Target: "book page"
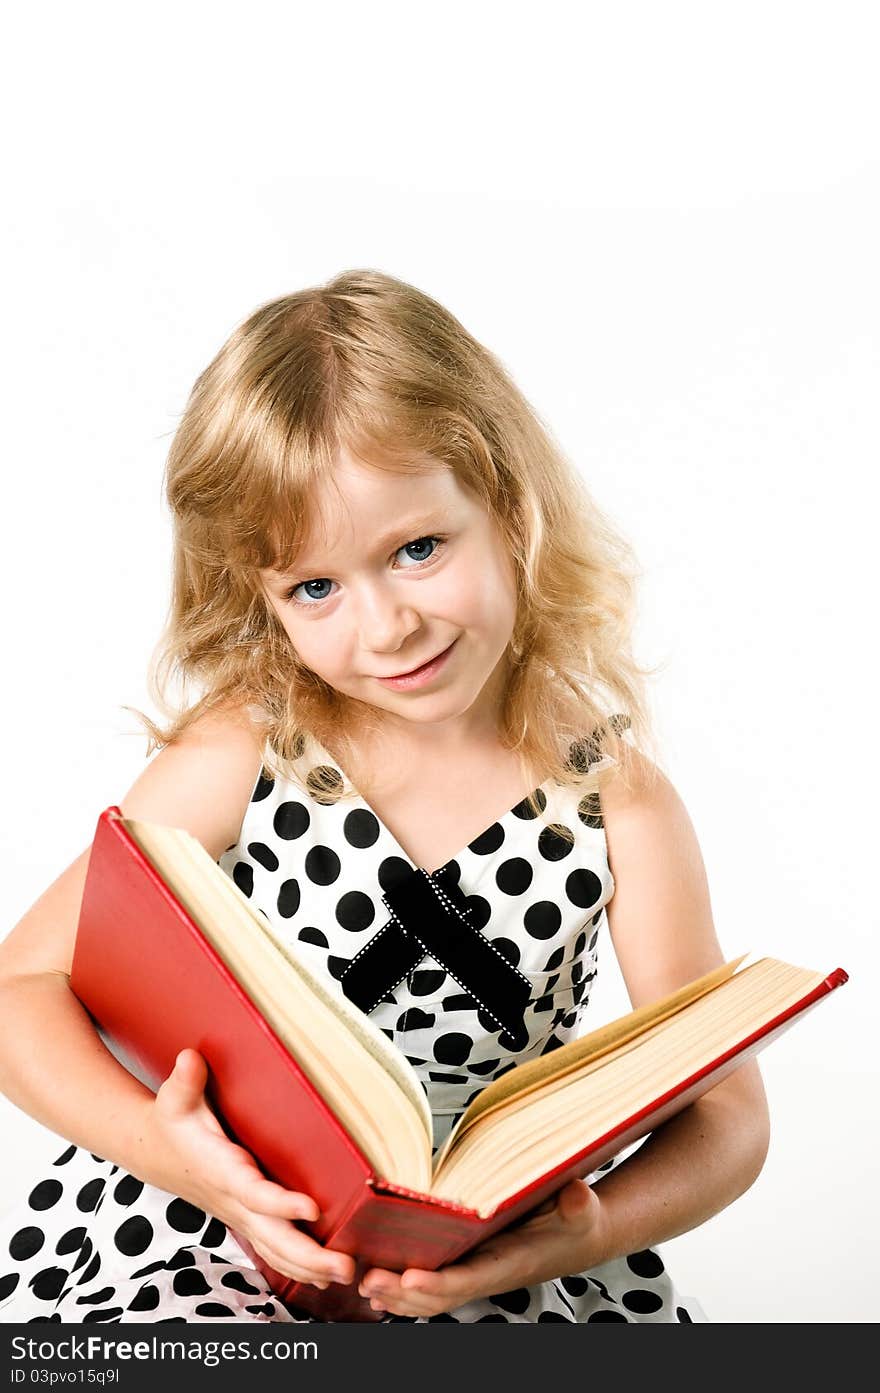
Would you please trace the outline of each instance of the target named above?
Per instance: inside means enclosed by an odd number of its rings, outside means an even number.
[[[730,978],[749,955],[745,954],[713,970],[657,1002],[638,1009],[575,1040],[546,1055],[517,1066],[494,1083],[487,1086],[469,1106],[450,1133],[434,1161],[435,1173],[453,1147],[478,1119],[488,1112],[501,1107],[514,1098],[524,1096],[576,1070],[580,1071],[640,1035]]]
[[[428,1099],[412,1067],[381,1031],[348,1001],[342,1002],[275,938],[243,894],[196,838],[184,830],[122,818],[123,824],[171,891],[303,1070],[328,1100],[357,1144],[382,1174],[414,1189],[429,1184],[432,1128]]]

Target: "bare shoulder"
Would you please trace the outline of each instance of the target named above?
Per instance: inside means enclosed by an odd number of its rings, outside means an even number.
[[[616,765],[597,771],[609,866],[616,886],[607,910],[612,942],[634,1008],[655,1000],[725,961],[714,926],[707,875],[697,836],[684,802],[669,778],[645,755],[634,750],[625,775]]]
[[[124,816],[183,828],[196,837],[215,860],[237,839],[247,806],[262,764],[262,735],[246,707],[229,706],[208,712],[194,721],[182,734],[155,755],[118,804]]]

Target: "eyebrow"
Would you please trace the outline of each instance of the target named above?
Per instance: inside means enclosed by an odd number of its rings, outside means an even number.
[[[429,513],[423,513],[397,523],[374,543],[376,552],[383,552],[396,540],[402,545],[423,535],[430,535],[432,524],[435,530],[449,526],[448,516],[439,510],[435,510]],[[271,570],[271,578],[283,581],[296,574],[307,574],[312,577],[318,577],[318,571],[313,567],[307,567],[298,558],[295,563],[283,571]]]

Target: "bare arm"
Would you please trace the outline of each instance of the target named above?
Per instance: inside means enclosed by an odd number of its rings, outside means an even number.
[[[146,1182],[190,1201],[247,1237],[278,1271],[307,1281],[330,1277],[348,1282],[354,1267],[349,1257],[325,1251],[289,1221],[318,1217],[312,1197],[286,1190],[264,1176],[253,1157],[227,1137],[204,1096],[208,1068],[196,1050],[184,1050],[156,1094],[131,1075],[109,1051],[68,983],[90,847],[53,883],[0,945],[0,1011],[5,1025],[0,1046],[0,1091],[42,1124],[102,1159],[109,1159]],[[119,805],[123,815],[184,828],[197,838],[215,860],[235,841],[260,765],[259,747],[245,723],[213,717],[158,753]]]
[[[634,1008],[655,1000],[725,961],[714,928],[705,869],[691,820],[676,790],[661,773],[652,778],[646,763],[635,787],[627,794],[616,775],[606,776],[601,794],[609,858],[616,889],[608,907],[611,934],[622,973]],[[755,1181],[763,1165],[769,1142],[769,1116],[758,1064],[752,1059],[652,1134],[638,1150],[594,1186],[601,1202],[600,1223],[591,1236],[589,1261],[595,1262],[641,1250],[692,1229],[731,1203]]]

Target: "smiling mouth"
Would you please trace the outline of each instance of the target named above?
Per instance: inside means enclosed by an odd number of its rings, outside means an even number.
[[[447,653],[452,646],[452,643],[446,648],[416,667],[406,671],[387,675],[380,680],[393,680],[404,677],[413,676],[429,666]]]

